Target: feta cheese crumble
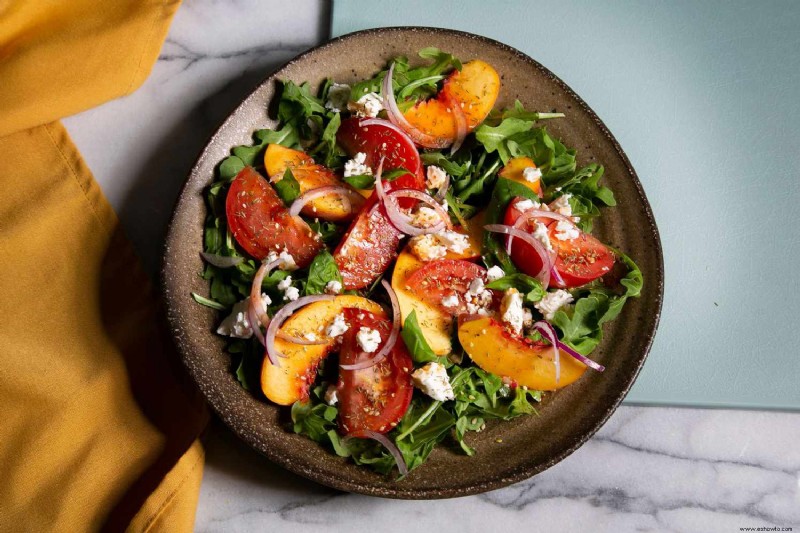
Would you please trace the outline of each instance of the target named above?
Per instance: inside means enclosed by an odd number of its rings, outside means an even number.
[[[325,287],[325,293],[330,294],[338,294],[342,292],[343,287],[341,282],[337,280],[332,280],[327,283]]]
[[[459,302],[459,297],[455,294],[451,294],[446,296],[442,299],[442,306],[450,308],[450,307],[454,307],[458,306]]]
[[[469,240],[468,236],[451,230],[446,230],[436,234],[428,234],[416,236],[410,240],[409,245],[412,252],[422,261],[429,261],[442,258],[450,251],[460,254],[469,249]]]
[[[333,83],[328,90],[327,101],[325,104],[325,108],[337,113],[338,113],[345,109],[350,99],[351,91],[351,87],[346,84]]]
[[[333,406],[337,404],[338,400],[337,389],[335,385],[329,385],[326,390],[324,396],[324,400],[327,405]]]
[[[541,204],[530,199],[526,199],[516,203],[515,206],[516,209],[523,213],[531,210],[540,208]]]
[[[375,118],[384,108],[381,96],[374,92],[370,92],[360,97],[355,103],[355,108],[357,116]]]
[[[426,184],[428,189],[440,189],[444,184],[447,178],[446,172],[440,167],[433,165],[427,167],[426,174]]]
[[[329,337],[334,338],[339,336],[346,332],[349,328],[349,326],[346,322],[344,318],[343,314],[340,313],[335,316],[333,320],[328,326],[326,330],[326,335]]]
[[[277,289],[285,292],[291,285],[292,281],[292,277],[291,276],[287,276],[286,278],[280,281],[277,285]]]
[[[532,234],[534,238],[540,241],[547,251],[553,252],[553,248],[548,235],[548,230],[546,226],[542,223],[538,221],[535,221],[535,228],[533,234]]]
[[[534,304],[534,307],[541,312],[545,319],[549,321],[552,320],[556,312],[565,305],[574,301],[572,296],[567,290],[559,289],[555,291],[546,293],[544,297],[538,302]]]
[[[372,171],[370,167],[365,164],[366,158],[366,153],[362,152],[358,152],[353,158],[345,163],[344,170],[344,177],[349,177],[363,175],[372,175]]]
[[[286,249],[278,253],[274,251],[269,252],[268,256],[266,259],[267,262],[271,262],[277,260],[282,261],[276,266],[283,270],[295,270],[298,268],[296,263],[292,255],[288,253]]]
[[[376,351],[380,345],[381,341],[381,337],[379,331],[365,327],[360,327],[356,337],[357,342],[364,352],[371,353]]]
[[[565,193],[553,201],[550,205],[551,210],[562,215],[567,216],[572,216],[572,209],[569,200],[573,195],[569,193]]]
[[[535,182],[542,177],[542,173],[539,168],[531,167],[526,167],[523,171],[523,176],[526,181],[531,182]]]
[[[476,296],[480,294],[485,291],[485,284],[481,278],[476,278],[471,281],[468,289],[469,295]]]
[[[441,218],[435,209],[425,206],[420,206],[412,216],[411,224],[417,227],[430,227],[439,222]]]
[[[284,293],[283,300],[288,301],[296,301],[299,297],[299,290],[295,287],[288,287]]]
[[[440,242],[449,250],[459,254],[465,252],[469,247],[469,239],[467,235],[450,230],[446,230],[436,235]]]
[[[439,363],[435,362],[431,362],[411,373],[414,385],[418,388],[425,394],[437,401],[445,401],[454,400],[455,396],[446,371],[445,367]]]
[[[253,333],[248,316],[248,310],[250,303],[250,298],[248,297],[233,306],[230,314],[221,322],[216,330],[218,334],[237,338],[246,339],[251,337]],[[265,313],[268,305],[272,303],[268,295],[262,293],[262,305]]]
[[[501,319],[505,323],[517,334],[521,333],[523,327],[524,317],[524,312],[522,304],[522,297],[517,289],[511,288],[505,291],[500,307]]]
[[[488,269],[486,275],[488,282],[492,282],[497,280],[505,276],[505,273],[501,267],[495,265]]]
[[[580,231],[571,223],[560,219],[556,226],[556,232],[555,237],[561,241],[572,240],[580,236]]]

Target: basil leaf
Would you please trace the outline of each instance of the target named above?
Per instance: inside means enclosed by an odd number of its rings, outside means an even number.
[[[416,312],[414,309],[405,319],[401,333],[404,342],[409,351],[414,362],[419,364],[438,360],[437,356],[430,347],[425,338],[417,319]]]
[[[335,260],[328,250],[323,250],[314,258],[309,268],[309,272],[305,288],[305,295],[324,294],[327,284],[332,281],[342,282],[342,278]]]
[[[282,178],[274,183],[272,183],[278,195],[288,207],[289,205],[300,196],[300,188],[299,184],[293,175],[291,169],[287,168]]]
[[[374,188],[375,181],[374,176],[367,174],[357,175],[344,177],[343,181],[358,189],[370,189]]]

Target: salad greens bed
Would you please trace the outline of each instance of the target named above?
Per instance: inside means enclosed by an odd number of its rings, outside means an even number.
[[[543,172],[544,202],[569,192],[573,214],[580,217],[579,227],[589,232],[602,207],[616,205],[612,190],[600,184],[604,168],[595,162],[579,168],[576,151],[550,135],[540,121],[564,117],[559,113],[527,112],[518,100],[511,109],[491,113],[454,155],[444,151],[420,151],[423,165],[438,165],[452,177],[447,199],[450,215],[456,223],[470,218],[486,205],[486,223],[501,223],[506,206],[516,195],[539,200],[529,188],[496,175],[503,165],[516,156],[530,157]],[[225,312],[249,295],[252,279],[260,264],[240,250],[226,224],[225,199],[230,182],[248,164],[263,172],[263,152],[270,142],[306,151],[316,162],[340,171],[348,157],[336,143],[336,134],[346,110],[340,112],[325,107],[332,80],[326,81],[315,94],[308,83],[283,82],[277,109],[278,127],[255,131],[252,145],[235,147],[219,166],[215,182],[205,191],[208,208],[204,234],[204,250],[211,254],[242,258],[233,268],[220,268],[207,263],[201,275],[211,284],[209,298],[194,294],[197,303]],[[437,444],[447,442],[455,449],[472,456],[468,433],[482,430],[489,420],[506,420],[535,413],[542,393],[522,387],[511,388],[498,377],[474,366],[454,339],[455,353],[448,357],[437,357],[426,343],[414,312],[406,320],[401,335],[416,365],[436,360],[446,366],[457,400],[443,403],[416,392],[404,419],[388,434],[402,453],[410,471],[422,464]],[[586,356],[602,342],[602,325],[617,316],[628,298],[639,296],[643,281],[641,272],[631,259],[615,250],[627,270],[614,290],[598,281],[571,291],[576,302],[557,311],[552,321],[562,341]],[[308,403],[296,402],[290,410],[293,430],[329,447],[335,453],[388,475],[396,463],[385,449],[369,439],[346,439],[337,432],[337,407],[325,404],[324,393],[329,383],[335,383],[336,357],[331,355],[318,369],[318,384],[312,388]],[[394,91],[401,110],[436,94],[448,71],[462,68],[458,58],[434,48],[425,48],[418,54],[428,62],[413,68],[406,57],[395,58]],[[507,275],[487,285],[490,289],[518,288],[528,304],[539,301],[545,292],[538,280],[519,272],[505,251],[500,238],[486,232],[482,246],[485,266],[500,265]],[[257,339],[230,339],[226,349],[232,355],[233,371],[243,388],[260,397],[259,373],[265,352]],[[327,250],[320,253],[308,268],[290,273],[301,295],[322,294],[328,281],[342,280],[332,255]],[[263,281],[263,290],[273,300],[267,311],[272,316],[283,304],[277,284],[289,274],[276,269]],[[321,233],[326,244],[334,248],[346,227],[306,217],[313,230]],[[353,99],[370,92],[378,92],[388,68],[352,86]],[[277,192],[287,205],[300,195],[299,187],[288,169],[284,179],[278,182]],[[385,297],[376,284],[364,291],[346,291],[379,300]],[[356,176],[347,180],[359,188],[373,187],[372,176]]]

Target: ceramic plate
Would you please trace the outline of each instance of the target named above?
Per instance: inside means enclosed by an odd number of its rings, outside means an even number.
[[[243,440],[275,462],[300,475],[341,490],[394,498],[424,499],[463,496],[502,487],[537,474],[571,454],[602,426],[629,390],[645,360],[659,320],[663,289],[663,260],[657,229],[643,189],[625,153],[599,118],[568,86],[536,61],[512,48],[487,38],[450,30],[411,27],[368,30],[343,36],[300,55],[271,75],[232,113],[204,148],[180,195],[169,230],[164,256],[163,285],[170,323],[184,362],[214,411]],[[630,300],[617,320],[606,326],[604,341],[592,356],[608,368],[604,373],[587,372],[578,382],[555,394],[548,394],[539,409],[540,415],[489,425],[485,432],[470,434],[469,442],[478,452],[472,458],[442,446],[434,450],[428,462],[399,483],[337,457],[309,439],[293,434],[287,420],[287,411],[249,394],[237,383],[222,339],[213,333],[218,318],[215,312],[194,303],[189,293],[208,294],[207,283],[200,278],[203,222],[206,212],[202,190],[212,182],[216,166],[234,146],[251,143],[253,130],[276,125],[267,113],[280,79],[318,84],[328,76],[343,84],[371,76],[397,54],[415,58],[417,50],[431,45],[451,52],[464,61],[477,57],[492,64],[502,76],[502,88],[496,107],[508,107],[518,98],[529,110],[564,111],[568,118],[547,122],[549,132],[578,150],[579,166],[597,160],[606,166],[605,183],[614,190],[619,206],[606,210],[593,231],[600,239],[629,253],[642,269],[645,284],[641,298]]]

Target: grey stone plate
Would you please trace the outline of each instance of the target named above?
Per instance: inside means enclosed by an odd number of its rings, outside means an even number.
[[[298,56],[265,80],[230,116],[206,145],[182,190],[170,226],[164,254],[163,285],[171,327],[184,362],[214,411],[240,438],[278,464],[294,472],[328,486],[347,491],[387,497],[417,499],[457,497],[491,490],[528,478],[557,463],[582,445],[611,415],[633,383],[644,362],[659,321],[663,291],[663,259],[657,228],[645,194],[630,162],[610,132],[589,107],[555,75],[529,57],[499,42],[467,33],[441,29],[408,27],[369,30],[343,36]],[[250,143],[253,130],[276,125],[266,112],[275,94],[277,80],[318,83],[328,76],[343,84],[369,76],[395,55],[415,56],[418,50],[430,45],[449,51],[464,60],[479,58],[491,63],[502,76],[502,87],[497,106],[506,108],[518,98],[528,109],[565,111],[568,118],[547,123],[550,132],[578,151],[580,165],[597,160],[606,166],[605,182],[615,191],[619,207],[605,210],[594,232],[600,239],[627,252],[640,265],[646,282],[641,297],[629,302],[617,320],[606,326],[604,342],[592,356],[608,367],[604,373],[588,372],[577,382],[559,393],[546,395],[537,415],[490,425],[485,432],[469,435],[469,442],[478,452],[472,458],[442,446],[433,452],[428,462],[399,483],[339,458],[308,439],[293,434],[287,423],[287,408],[279,408],[249,394],[236,382],[223,341],[212,332],[218,319],[215,312],[196,304],[189,295],[193,291],[207,295],[208,285],[199,277],[205,208],[202,192],[213,179],[215,167],[233,146]]]

